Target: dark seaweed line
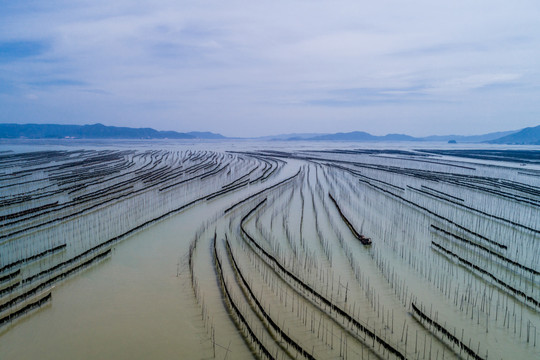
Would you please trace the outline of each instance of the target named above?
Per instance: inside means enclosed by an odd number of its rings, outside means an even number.
[[[518,174],[526,175],[531,176],[540,177],[540,174],[527,172],[519,171],[518,170]]]
[[[505,150],[501,151],[495,150],[451,150],[429,149],[414,149],[417,151],[424,153],[433,153],[439,155],[443,155],[475,159],[501,161],[520,162],[518,163],[529,162],[534,163],[535,158],[533,155],[535,151],[527,150]],[[499,165],[481,164],[477,165],[503,167]]]
[[[41,164],[50,163],[51,158],[55,160],[61,157],[65,157],[67,155],[72,155],[86,153],[83,151],[69,151],[52,150],[48,151],[40,151],[34,152],[20,153],[8,155],[0,155],[0,168],[9,168],[12,166],[11,163],[20,163],[24,160],[24,164],[33,164],[31,166],[38,166],[34,164]],[[49,165],[45,167],[36,169],[41,170],[47,168],[53,167]],[[42,160],[47,159],[46,162]],[[54,167],[58,166],[57,163]],[[25,170],[21,170],[20,172]]]
[[[213,162],[215,161],[213,160],[206,159],[206,161],[213,161],[207,163],[205,162],[201,163],[199,167],[195,169],[189,170],[191,171],[186,171],[186,173],[191,175],[196,173],[200,170],[208,170],[204,173],[216,171],[215,170],[221,165],[217,162]]]
[[[214,167],[211,171],[215,170],[219,165],[217,162],[213,162],[208,156],[207,158],[203,159],[201,163],[195,165],[190,169],[185,169],[186,174],[190,175],[195,173],[199,171],[200,170],[205,170],[209,168]]]
[[[206,178],[217,174],[225,170],[229,165],[230,164],[227,164],[221,167],[218,167],[216,170],[208,172],[202,175],[200,178],[202,180]]]
[[[197,168],[196,171],[202,168],[205,163],[199,163],[185,168],[183,168],[182,165],[172,171],[168,172],[167,173],[167,169],[162,168],[157,170],[154,170],[150,173],[141,175],[144,184],[152,184],[152,186],[157,186],[173,180],[185,175],[191,174],[190,170]]]
[[[24,284],[34,281],[36,279],[48,274],[52,273],[61,268],[66,267],[76,262],[85,257],[91,253],[96,251],[104,245],[99,245],[88,250],[76,256],[58,264],[26,278],[22,280],[23,285]]]
[[[504,198],[513,200],[519,202],[528,204],[536,207],[540,206],[540,203],[536,200],[521,195],[513,194],[504,191],[493,189],[488,188],[481,186],[467,183],[460,181],[449,180],[448,182],[455,185],[469,188],[475,190],[483,191],[489,194],[495,195]]]
[[[458,165],[450,163],[433,161],[420,159],[401,157],[395,157],[379,155],[373,155],[373,154],[369,156],[378,157],[392,159],[396,159],[410,161],[415,161],[420,162],[437,164],[439,165],[453,167],[476,171],[476,168],[462,165]]]
[[[425,195],[441,200],[450,202],[451,203],[457,205],[462,205],[455,200],[451,199],[450,199],[442,195],[432,193],[428,191],[413,187],[414,186],[407,185],[407,188],[411,189]]]
[[[11,196],[3,196],[2,199],[7,197],[10,199],[2,200],[0,202],[0,208],[9,206],[22,203],[29,201],[33,201],[54,195],[59,194],[64,190],[54,190],[52,191],[42,192],[40,196],[35,196],[27,195],[31,192],[28,192],[23,195],[19,195],[15,197]],[[55,186],[52,184],[47,186],[31,191],[32,192],[41,190],[50,187]]]
[[[432,194],[426,191],[412,187],[412,186],[407,185],[407,187],[414,190],[419,192],[436,198],[466,209],[473,212],[478,213],[487,217],[511,224],[511,225],[525,229],[532,232],[539,233],[540,235],[540,230],[535,229],[530,227],[513,221],[496,215],[490,214],[484,211],[476,209],[467,205],[458,202],[435,194]]]
[[[356,171],[346,167],[331,163],[326,163],[326,165],[348,172],[355,176],[374,181],[378,182],[391,187],[398,190],[404,191],[405,189],[396,185],[394,185],[385,181],[370,177],[362,174],[358,171]]]
[[[204,196],[203,196],[185,204],[179,207],[169,211],[153,219],[147,221],[129,230],[98,245],[86,251],[87,252],[93,251],[99,248],[110,244],[121,239],[122,238],[127,236],[151,224],[159,221],[171,215],[181,211],[188,207],[197,203],[201,201],[206,200],[207,196]],[[211,197],[214,193],[207,195]]]
[[[101,206],[106,206],[106,204],[111,203],[117,200],[131,196],[133,196],[139,193],[144,192],[149,190],[149,188],[144,188],[137,190],[111,198],[108,199],[100,203],[92,205],[70,214],[62,217],[28,227],[23,229],[17,230],[9,234],[4,235],[0,235],[0,240],[6,238],[16,235],[23,232],[41,227],[50,224],[62,221],[79,215],[85,212]],[[65,207],[68,208],[74,205],[70,205]],[[175,210],[171,211],[174,212]]]
[[[101,189],[82,195],[76,197],[72,200],[74,203],[79,202],[82,200],[88,201],[97,198],[101,198],[109,194],[113,194],[133,188],[133,182],[131,179],[124,182],[122,182],[112,185],[110,185],[105,188]]]
[[[491,190],[480,186],[471,184],[466,184],[463,182],[471,182],[472,179],[477,183],[482,182],[494,187],[503,185],[508,188],[536,195],[540,194],[536,187],[526,186],[517,184],[517,183],[510,186],[510,184],[501,184],[494,179],[485,177],[455,174],[437,171],[431,171],[429,172],[417,169],[409,168],[403,168],[388,166],[375,165],[349,161],[311,157],[292,156],[292,157],[309,161],[310,160],[314,160],[318,162],[325,161],[331,163],[338,163],[352,165],[357,167],[399,174],[432,181],[442,181],[470,187],[482,191],[487,191]]]
[[[513,180],[505,179],[501,179],[500,181],[502,186],[513,189],[517,189],[523,192],[528,193],[534,195],[540,196],[540,187],[538,186],[527,184]]]
[[[206,197],[201,197],[168,212],[155,218],[145,222],[117,236],[112,238],[89,249],[68,261],[76,260],[77,259],[110,244],[139,230],[146,226],[158,221],[162,220],[164,218],[182,210],[196,203],[206,199]],[[7,265],[3,267],[0,271],[1,272],[8,268],[15,266],[19,264],[36,258],[57,250],[66,246],[67,245],[63,244],[54,248],[26,259],[19,260],[13,263]],[[24,282],[29,281],[27,277]],[[45,272],[49,270],[45,270]]]
[[[64,263],[69,262],[75,261],[88,254],[96,251],[104,247],[108,246],[117,241],[155,222],[159,221],[172,214],[179,212],[188,207],[192,205],[205,199],[205,197],[201,197],[179,207],[164,214],[160,216],[150,220],[129,230],[124,233],[112,238],[89,249]],[[17,264],[25,261],[27,259],[23,259],[9,265],[9,266],[13,266]],[[42,273],[48,272],[50,269],[42,271]],[[38,274],[31,277],[34,278],[40,274]],[[28,282],[28,278],[23,281]],[[58,265],[54,267],[58,269]],[[65,245],[61,246],[59,247],[65,247]],[[0,310],[1,312],[1,305]]]
[[[247,152],[249,153],[244,153],[265,163],[265,165],[263,169],[263,173],[257,178],[251,181],[250,184],[258,181],[259,180],[262,182],[266,181],[269,178],[280,168],[279,162],[286,164],[286,161],[276,159],[265,155],[264,154],[260,155],[256,153],[251,153]],[[275,162],[275,168],[273,163],[273,162]],[[267,165],[269,166],[267,169]]]
[[[183,175],[195,173],[199,170],[208,168],[215,165],[214,169],[219,168],[219,163],[207,163],[208,158],[202,159],[201,162],[192,165],[185,168],[184,169],[182,164],[186,161],[196,161],[196,158],[188,158],[172,171],[169,172],[167,171],[170,167],[161,168],[157,170],[153,171],[149,174],[144,174],[142,175],[145,180],[143,181],[145,184],[157,181],[160,181],[153,186],[156,186],[177,178]],[[212,170],[203,174],[207,174],[212,172]]]
[[[99,260],[105,257],[111,253],[110,248],[73,268],[65,272],[59,274],[44,282],[39,284],[33,288],[26,292],[14,298],[7,302],[0,305],[0,312],[1,312],[17,303],[42,290],[49,285],[70,275],[77,271],[82,269]]]
[[[155,173],[154,169],[159,165],[156,160],[155,162],[154,159],[154,153],[152,152],[145,152],[141,154],[142,155],[142,161],[146,162],[139,168],[135,169],[131,172],[135,174],[135,175],[140,176],[140,175],[148,177]],[[149,157],[148,161],[147,157]]]
[[[76,171],[85,171],[83,169],[87,168],[90,166],[93,168],[103,166],[105,162],[105,164],[117,162],[121,161],[124,162],[125,160],[123,157],[128,154],[122,152],[112,152],[112,153],[94,156],[95,157],[86,157],[81,160],[58,165],[57,167],[58,171],[67,170],[65,169],[76,168],[73,170],[69,170],[69,172]],[[51,176],[55,176],[53,173]]]
[[[106,200],[101,202],[102,203],[95,204],[65,216],[42,223],[37,224],[23,229],[17,230],[9,234],[4,235],[0,235],[0,240],[8,237],[16,235],[23,232],[53,223],[64,220],[71,217],[77,216],[86,211],[88,211],[94,208],[120,199],[123,197],[128,197],[140,192],[146,191],[150,188],[144,188],[134,191],[128,192]],[[180,182],[167,186],[164,188],[158,189],[161,191],[166,188],[173,186],[192,180],[198,179],[201,175],[199,175],[192,178],[180,181]],[[60,210],[71,207],[78,204],[68,204],[63,206],[55,210]],[[34,216],[39,216],[50,213],[52,211],[46,211],[42,213]],[[27,219],[21,219],[13,222],[13,223],[21,221]],[[84,201],[80,201],[79,204],[86,202]]]
[[[488,188],[478,185],[479,183],[483,183],[493,187],[498,187],[504,184],[504,187],[528,193],[532,193],[537,195],[537,192],[526,187],[510,183],[500,183],[495,179],[476,176],[472,177],[463,175],[437,172],[426,173],[417,169],[404,169],[392,167],[368,165],[353,162],[339,161],[359,167],[400,174],[433,181],[441,181],[460,186],[464,186],[476,190],[478,190],[508,198],[533,205],[538,206],[538,203],[528,198],[502,191]],[[358,173],[355,175],[365,177],[372,180],[385,183],[381,180],[368,178]],[[354,173],[353,171],[344,167],[339,167]],[[475,180],[475,183],[470,183],[471,178]],[[386,184],[395,187],[391,184]]]
[[[15,179],[19,179],[24,178],[28,175],[23,175],[7,174],[4,174],[0,175],[0,181],[2,182],[7,181],[11,181]],[[24,182],[19,182],[22,183],[26,183]],[[11,186],[13,185],[8,185]]]
[[[223,190],[225,190],[235,188],[236,190],[236,186],[239,185],[248,185],[249,181],[249,179],[245,179],[245,180],[238,182],[235,181],[236,184],[232,185],[223,186],[222,189]]]
[[[265,181],[272,176],[280,169],[279,162],[278,163],[277,159],[271,159],[276,162],[276,166],[265,176],[261,178],[261,182],[263,182]]]
[[[454,183],[474,189],[509,198],[514,199],[518,197],[525,200],[531,200],[536,201],[537,206],[537,201],[530,198],[530,195],[538,197],[540,195],[540,191],[536,187],[526,186],[519,183],[504,181],[501,179],[475,177],[473,182],[466,178],[455,177],[444,180],[450,183]],[[507,191],[506,190],[513,190],[529,196],[529,197],[512,193]],[[487,188],[481,185],[491,186],[493,188]],[[505,190],[500,190],[501,188]]]
[[[250,152],[239,152],[229,151],[227,152],[233,153],[246,154],[252,156],[261,156],[267,159],[269,159],[268,158],[277,162],[281,162],[283,164],[287,164],[287,162],[283,160],[279,159],[283,157],[286,158],[290,158],[291,153],[281,151],[267,150],[258,150],[260,151]]]
[[[160,179],[166,171],[170,169],[170,166],[166,166],[161,168],[157,170],[148,169],[145,173],[139,173],[140,170],[151,164],[152,163],[148,163],[136,170],[130,171],[104,180],[96,183],[97,184],[110,181],[111,180],[120,177],[125,177],[132,174],[136,175],[135,177],[118,182],[115,184],[104,189],[98,190],[91,193],[83,195],[83,196],[79,198],[89,198],[91,199],[102,194],[103,191],[108,192],[112,189],[121,187],[124,185],[131,185],[137,181],[142,181],[146,186],[145,189],[149,189],[153,186],[160,184],[156,184],[146,185],[149,183],[156,179]],[[161,183],[165,181],[171,174],[184,171],[180,168],[170,173],[162,179]],[[154,167],[157,166],[157,160],[154,164]]]
[[[87,250],[83,253],[76,257],[78,258],[98,249],[104,247],[143,228],[153,223],[161,220],[175,213],[179,212],[188,207],[196,203],[206,199],[206,195],[205,197],[201,197],[181,206],[151,220],[147,221],[142,224],[135,227],[125,232],[102,243],[97,245],[92,248]],[[13,263],[7,265],[0,269],[0,272],[17,265],[36,258],[45,255],[50,252],[55,251],[59,248],[67,246],[64,244],[54,248],[46,251],[42,253],[38,254],[26,259],[19,260]],[[24,280],[28,282],[28,279]]]
[[[451,220],[440,215],[424,207],[402,197],[368,182],[363,180],[359,179],[359,181],[377,189],[378,190],[388,194],[412,206],[420,209],[430,214],[449,223],[458,228],[479,238],[494,245],[506,250],[508,246],[489,239],[482,235],[466,228],[456,223]]]
[[[96,250],[97,249],[109,245],[114,242],[119,240],[155,222],[157,222],[175,213],[179,212],[188,207],[192,205],[205,199],[205,197],[201,197],[170,211],[153,219],[147,221],[129,230],[98,245],[86,251],[85,253]]]
[[[19,281],[17,281],[17,282],[1,290],[0,291],[0,298],[4,297],[4,295],[10,293],[19,286],[20,286],[21,282]]]
[[[0,216],[0,221],[4,221],[12,219],[19,217],[23,217],[23,216],[44,210],[54,207],[58,204],[58,201],[55,202],[47,204],[37,207],[28,209],[15,213],[8,214]]]
[[[250,156],[264,163],[264,166],[262,170],[262,174],[260,175],[256,178],[250,181],[250,184],[254,183],[260,180],[263,181],[264,176],[265,178],[266,173],[272,170],[273,165],[268,161],[260,156],[258,156],[251,154]]]
[[[393,166],[371,164],[349,161],[342,160],[321,158],[311,157],[298,157],[299,159],[310,160],[314,160],[318,162],[324,161],[328,163],[328,165],[333,165],[336,163],[351,165],[361,168],[373,170],[386,172],[394,174],[404,175],[428,180],[432,180],[438,178],[435,176],[455,176],[455,174],[445,172],[437,171],[424,171],[419,169],[409,168],[404,168]],[[374,179],[372,180],[381,182],[382,180]],[[390,186],[396,187],[394,184]],[[470,176],[466,177],[470,179]]]
[[[228,302],[240,321],[243,325],[252,341],[254,341],[266,357],[270,359],[275,359],[261,341],[257,337],[238,307],[233,300],[230,294],[226,284],[224,278],[222,270],[221,262],[217,254],[216,241],[214,237],[213,246],[213,253],[215,261],[217,274],[221,285],[220,288],[225,295]],[[235,323],[241,332],[242,330],[239,325],[235,322]]]
[[[208,172],[205,172],[205,173],[193,176],[193,177],[176,182],[172,184],[167,185],[163,187],[159,188],[159,191],[163,191],[176,186],[180,185],[184,183],[198,179],[207,174]],[[210,172],[214,171],[216,169],[213,169],[209,171]],[[198,168],[197,171],[199,170]]]
[[[248,238],[251,243],[279,268],[281,271],[292,279],[306,291],[314,296],[333,310],[346,319],[371,338],[374,339],[386,349],[400,359],[405,359],[405,356],[392,346],[373,332],[360,323],[346,312],[320,294],[284,267],[279,261],[260,246],[246,231],[243,226],[244,221],[261,205],[267,200],[265,199],[243,217],[240,224],[241,232]]]
[[[437,193],[450,198],[454,199],[458,201],[464,202],[464,199],[457,197],[451,195],[446,193],[432,188],[425,185],[421,185],[421,187]]]
[[[147,191],[149,189],[144,188],[138,190],[132,191],[106,200],[99,203],[88,206],[77,211],[64,216],[41,223],[17,230],[5,235],[0,235],[0,240],[14,236],[27,231],[51,224],[60,222],[65,220],[71,218],[81,215],[83,213],[107,204],[115,201],[120,199],[129,197],[141,192]],[[54,211],[60,210],[67,209],[76,205],[83,204],[87,201],[85,201],[78,204],[72,204],[66,205],[59,209],[57,209]],[[50,212],[45,212],[39,215],[47,214]]]
[[[364,245],[370,245],[370,243],[368,239],[364,236],[358,233],[354,227],[343,213],[334,197],[329,193],[328,194],[329,196],[332,201],[336,207],[342,219],[356,238]]]
[[[497,253],[488,248],[476,243],[449,232],[436,226],[432,224],[431,227],[438,231],[442,232],[447,235],[466,243],[479,248],[498,258],[507,262],[519,268],[523,269],[532,273],[536,275],[540,275],[540,272],[536,270],[529,267],[523,265]]]
[[[21,264],[32,261],[44,256],[57,252],[66,247],[66,244],[62,244],[57,246],[37,254],[26,258],[25,259],[21,259],[11,263],[4,266],[0,269],[0,273],[3,272],[8,269]]]
[[[175,176],[176,174],[180,174],[185,171],[181,166],[173,170],[173,168],[171,165],[167,165],[155,170],[153,170],[146,173],[141,173],[140,178],[144,184],[148,184],[160,179],[161,177],[166,176],[166,177]]]
[[[234,186],[234,184],[240,181],[240,182],[249,181],[249,179],[244,180],[244,178],[248,177],[259,167],[257,166],[256,166],[246,174],[236,179],[229,183],[222,186],[222,188],[226,188],[229,187]]]
[[[434,327],[450,340],[452,342],[458,345],[462,349],[469,355],[475,359],[480,360],[484,359],[477,354],[470,348],[449,332],[449,331],[426,315],[412,302],[411,305],[414,312],[423,320]]]
[[[538,186],[527,184],[520,182],[512,180],[506,179],[499,179],[499,185],[504,188],[509,189],[520,191],[520,192],[535,196],[540,196],[540,187]]]
[[[146,169],[143,173],[139,172],[146,168],[146,167],[152,163],[147,163],[136,169],[131,171],[125,172],[115,176],[108,178],[104,178],[103,180],[92,183],[92,185],[104,183],[120,177],[123,178],[127,178],[124,180],[118,181],[114,184],[106,187],[105,189],[108,189],[112,187],[119,187],[130,184],[137,181],[141,181],[145,184],[147,183],[147,179],[152,177],[157,176],[156,174],[166,171],[171,167],[167,166],[161,168],[157,170],[150,169]],[[102,190],[98,190],[88,194],[90,195],[95,194]],[[157,167],[157,161],[152,164]],[[83,187],[87,186],[86,182]],[[129,179],[128,176],[132,176]]]
[[[12,321],[17,318],[36,308],[40,307],[44,304],[51,300],[52,296],[50,292],[49,293],[40,299],[34,302],[27,305],[21,309],[4,317],[0,319],[0,326]]]
[[[147,164],[144,167],[153,163],[152,168],[142,171],[142,167],[136,171],[137,177],[134,179],[142,180],[144,184],[150,184],[152,186],[156,186],[183,175],[188,173],[192,170],[197,170],[207,163],[198,163],[185,168],[180,165],[172,171],[167,171],[171,169],[171,166],[167,166],[156,169],[158,170],[154,170],[158,165],[157,160]],[[159,180],[159,183],[152,184],[151,183],[157,181],[155,180]]]
[[[358,172],[357,171],[356,176],[364,178],[370,180],[382,183],[383,184],[391,187],[398,190],[404,191],[405,189],[399,186],[395,185],[392,184],[385,181],[363,175]]]
[[[109,176],[112,176],[121,172],[121,170],[117,170],[113,171],[109,171],[92,172],[88,173],[76,174],[70,177],[54,178],[49,177],[48,180],[55,183],[58,187],[62,187],[76,184],[82,186],[80,187],[85,187],[85,185],[94,181],[99,182],[97,181],[103,180]]]
[[[279,182],[260,191],[252,195],[251,195],[244,199],[234,204],[230,207],[224,211],[225,214],[230,211],[234,208],[247,201],[258,196],[263,193],[277,187],[290,180],[291,180],[299,175],[301,171],[301,169],[299,169],[297,173],[294,175]]]
[[[206,197],[206,200],[211,200],[215,198],[228,193],[244,187],[245,186],[249,185],[248,184],[247,180],[244,182],[242,182],[238,184],[235,186],[220,190]]]
[[[274,257],[269,254],[261,247],[242,229],[244,236],[245,234],[255,246],[266,256],[282,271],[298,283],[306,291],[314,296],[341,316],[351,323],[360,330],[383,346],[386,350],[392,353],[397,357],[404,360],[406,358],[397,350],[387,343],[373,332],[361,324],[355,319],[343,310],[318,293],[308,285],[303,282],[293,274],[284,268]]]
[[[540,307],[540,302],[532,297],[526,294],[522,291],[513,287],[496,277],[492,274],[467,260],[461,257],[455,253],[432,241],[432,245],[436,248],[442,251],[447,254],[455,257],[460,263],[465,265],[487,276],[500,285],[504,288],[510,290],[513,294],[518,295],[522,297],[526,300],[534,304],[535,306]]]
[[[49,175],[48,180],[56,181],[59,186],[62,186],[70,183],[74,183],[87,182],[92,179],[97,178],[101,178],[118,173],[125,167],[126,160],[120,160],[118,161],[110,162],[101,164],[98,166],[95,165],[89,168],[85,166],[79,170],[73,170],[66,174]]]
[[[98,185],[107,182],[109,182],[115,179],[125,177],[129,175],[136,175],[138,170],[142,169],[151,164],[152,163],[148,163],[143,165],[137,169],[122,173],[97,181],[92,181],[91,185]],[[85,188],[90,185],[90,184],[82,184],[82,188]],[[129,167],[127,168],[129,168],[135,165],[135,163],[131,163]],[[71,193],[75,191],[73,191],[68,191],[68,193]]]
[[[4,276],[0,277],[0,283],[2,283],[10,280],[16,277],[20,274],[20,269],[17,270],[11,273]]]
[[[40,178],[42,179],[37,179],[20,182],[17,182],[12,184],[4,185],[0,186],[0,189],[3,189],[16,186],[24,185],[26,184],[44,181],[47,179]],[[10,177],[9,180],[17,179],[19,177]]]
[[[308,352],[304,349],[281,329],[264,309],[263,307],[249,285],[238,266],[238,265],[232,253],[229,242],[226,241],[227,250],[232,262],[235,271],[239,276],[242,282],[248,291],[251,297],[264,317],[271,326],[281,337],[284,340],[291,345],[294,349],[300,353],[306,358],[311,360],[315,359],[313,355]]]

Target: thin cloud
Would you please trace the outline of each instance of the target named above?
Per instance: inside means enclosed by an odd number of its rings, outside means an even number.
[[[48,51],[50,47],[49,43],[45,41],[35,40],[15,40],[13,41],[6,41],[0,42],[0,62],[14,62],[23,60],[38,56],[43,54]]]
[[[540,9],[534,0],[515,3],[484,1],[457,1],[443,4],[417,0],[401,5],[388,1],[361,3],[357,1],[324,2],[286,1],[258,2],[232,1],[178,2],[173,0],[129,2],[124,0],[71,2],[53,0],[30,7],[9,3],[0,15],[0,108],[10,109],[0,114],[0,121],[52,122],[69,114],[73,123],[92,123],[97,121],[118,126],[139,125],[179,131],[206,130],[222,132],[226,135],[253,136],[269,133],[346,131],[405,132],[412,134],[456,132],[462,118],[463,131],[486,132],[508,128],[508,118],[518,128],[537,124],[540,71]]]
[[[28,85],[37,88],[41,88],[62,87],[85,87],[89,85],[87,82],[77,80],[69,79],[48,79],[50,80],[39,81],[28,83]]]

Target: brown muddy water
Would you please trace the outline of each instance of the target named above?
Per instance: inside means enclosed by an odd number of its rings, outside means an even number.
[[[177,215],[139,233],[116,245],[111,258],[73,277],[55,288],[53,301],[43,309],[25,318],[4,333],[0,338],[0,351],[3,359],[74,359],[78,358],[125,359],[208,358],[211,354],[206,332],[183,267],[178,265],[187,250],[191,235],[202,225],[192,220],[203,214],[205,206]]]

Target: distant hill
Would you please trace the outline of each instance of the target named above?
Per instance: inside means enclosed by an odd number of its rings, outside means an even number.
[[[489,141],[487,143],[498,144],[506,144],[529,145],[540,145],[540,125],[538,126],[525,128],[518,132]]]
[[[220,134],[209,132],[189,132],[186,134],[193,136],[194,138],[201,139],[226,139],[228,138]]]
[[[329,134],[313,137],[308,140],[320,140],[331,141],[335,140],[344,141],[414,141],[419,139],[407,135],[397,134],[390,134],[383,136],[375,136],[365,132],[359,131],[354,132]]]
[[[64,138],[87,139],[218,139],[225,138],[221,135],[207,132],[199,132],[183,133],[172,131],[160,131],[150,128],[137,128],[106,126],[101,124],[87,125],[68,125],[46,124],[0,124],[0,138],[9,139],[23,138],[30,139],[60,139]]]
[[[402,134],[389,134],[382,136],[377,136],[364,132],[359,131],[344,133],[327,134],[308,138],[303,138],[303,140],[308,140],[317,141],[321,140],[328,141],[348,141],[371,142],[390,141],[394,142],[401,141],[423,141],[444,142],[453,141],[461,143],[475,143],[484,142],[496,139],[516,133],[520,130],[514,130],[516,131],[497,132],[480,135],[465,136],[463,135],[446,135],[440,136],[436,135],[424,137],[414,137]]]
[[[359,131],[353,131],[355,132],[341,133],[343,132],[338,133],[322,135],[307,139],[310,140],[318,140],[327,141],[331,140],[348,141],[373,141],[377,139],[377,137],[365,132]]]
[[[102,124],[82,125],[34,124],[0,124],[0,139],[62,139],[66,138],[83,139],[210,139],[215,140],[232,139],[216,133],[208,132],[192,132],[160,131],[150,128],[137,128],[106,126]],[[469,143],[476,143],[485,142],[495,144],[519,144],[540,145],[540,126],[520,130],[490,133],[482,135],[465,136],[461,135],[454,135],[415,137],[403,134],[389,134],[382,136],[372,135],[366,132],[358,131],[343,133],[343,132],[331,134],[301,133],[286,134],[253,138],[253,140],[325,141],[377,142],[386,142],[413,141],[417,142],[426,141]]]
[[[480,135],[465,136],[461,135],[448,135],[438,136],[436,135],[420,138],[424,141],[440,141],[444,142],[454,140],[457,142],[484,142],[494,140],[517,132],[520,130],[512,130],[514,131],[496,132]]]
[[[279,140],[285,141],[294,140],[303,140],[310,139],[317,136],[325,135],[327,134],[315,133],[290,133],[288,134],[283,134],[267,136],[257,137],[253,139],[257,140],[261,140],[265,141],[270,140],[270,141]]]

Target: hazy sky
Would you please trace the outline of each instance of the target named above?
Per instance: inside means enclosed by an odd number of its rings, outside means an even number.
[[[181,131],[212,131],[231,136],[252,136],[297,132],[345,132],[359,130],[374,134],[405,133],[418,136],[434,134],[475,134],[540,125],[540,1],[457,0],[444,2],[430,0],[388,1],[294,1],[204,1],[144,1],[0,0],[0,122],[86,124],[99,122],[108,125],[142,127]]]

